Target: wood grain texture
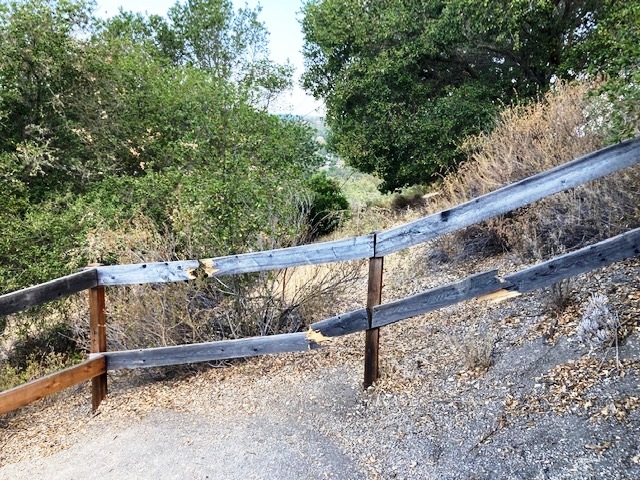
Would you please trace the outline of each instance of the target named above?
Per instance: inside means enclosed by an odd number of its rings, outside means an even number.
[[[105,352],[107,348],[106,323],[106,313],[105,288],[101,286],[90,289],[88,293],[90,325],[90,353],[96,353]]]
[[[532,203],[552,194],[569,189],[636,164],[640,162],[640,137],[589,154],[550,170],[546,171],[477,198],[448,210],[440,212],[408,224],[378,234],[375,255],[381,257],[494,217]]]
[[[186,261],[155,262],[97,267],[98,277],[98,285],[119,285],[172,282],[185,281],[195,278],[189,272],[199,268],[200,264],[198,260],[188,260]]]
[[[96,353],[106,352],[107,348],[106,315],[105,290],[105,286],[98,286],[90,289],[88,294],[90,319],[90,353]],[[107,378],[106,370],[103,374],[92,378],[92,409],[95,411],[108,393]]]
[[[498,270],[493,270],[470,276],[460,281],[428,290],[400,300],[374,307],[372,325],[378,327],[382,326],[432,311],[504,288],[505,284],[497,277]]]
[[[366,258],[373,256],[373,235],[366,235],[347,239],[267,251],[198,260],[107,266],[97,267],[99,285],[119,285],[184,281],[201,276],[205,277],[283,269],[297,266],[318,264]]]
[[[555,258],[515,273],[507,275],[503,278],[512,285],[505,289],[515,291],[523,293],[544,287],[560,281],[610,264],[625,259],[640,255],[640,227],[628,232],[587,247]]]
[[[373,308],[381,304],[382,297],[384,258],[376,258],[374,257],[369,259],[367,302],[366,311],[367,309],[368,327],[365,337],[365,350],[363,387],[368,389],[379,377],[379,345],[380,333],[379,328],[372,326],[373,312]]]
[[[308,340],[306,332],[283,334],[268,336],[194,344],[136,350],[113,352],[106,352],[108,370],[142,368],[184,364],[264,355],[291,352],[301,352],[321,347],[315,342]]]
[[[317,322],[310,325],[310,329],[321,332],[325,336],[330,337],[341,336],[366,330],[369,327],[367,311],[365,308],[350,312],[326,319]]]
[[[305,265],[311,265],[367,258],[373,256],[374,246],[374,235],[365,235],[356,237],[328,242],[293,247],[263,252],[257,252],[205,260],[205,264],[211,264],[212,274],[217,275],[225,275],[287,268]]]
[[[106,362],[104,356],[98,356],[76,365],[63,370],[29,382],[0,393],[0,415],[29,404],[44,397],[58,392],[69,387],[93,378],[106,372]]]
[[[369,258],[368,282],[367,297],[367,309],[369,328],[373,328],[372,320],[373,308],[381,304],[382,300],[383,275],[384,265],[384,258]]]
[[[96,286],[98,281],[97,277],[97,273],[95,269],[89,269],[34,286],[0,296],[0,316],[16,313],[30,307],[43,304],[51,301],[63,298],[70,295]]]

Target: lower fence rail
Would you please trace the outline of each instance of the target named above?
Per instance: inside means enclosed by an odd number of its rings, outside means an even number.
[[[106,373],[106,358],[103,356],[97,356],[79,364],[34,380],[0,393],[0,414],[6,413],[72,386],[83,382]]]

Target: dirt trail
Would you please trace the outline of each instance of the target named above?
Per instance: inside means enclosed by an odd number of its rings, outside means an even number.
[[[90,429],[72,446],[49,457],[25,460],[0,469],[0,477],[8,479],[139,479],[245,479],[364,478],[354,461],[347,458],[330,439],[290,419],[256,418],[251,417],[213,420],[204,418],[196,414],[180,414],[172,411],[158,410],[129,426],[109,426]]]
[[[127,386],[130,380],[115,380],[115,390],[95,416],[88,413],[81,400],[87,401],[86,392],[74,395],[65,406],[54,402],[47,408],[67,417],[48,432],[37,429],[32,432],[41,442],[30,445],[28,417],[13,428],[14,436],[5,441],[20,443],[34,450],[10,453],[14,459],[22,457],[20,461],[0,467],[0,478],[13,479],[107,479],[111,478],[162,479],[191,478],[197,479],[346,478],[365,478],[356,461],[344,454],[333,438],[317,429],[305,417],[306,409],[315,406],[313,401],[290,388],[289,374],[282,371],[269,378],[260,378],[261,361],[250,364],[202,373],[186,379],[145,384],[134,387]],[[341,402],[352,402],[360,393],[353,389],[343,370],[336,373],[331,408]],[[311,393],[321,387],[317,377],[307,393]],[[40,408],[38,421],[46,420],[46,409]],[[0,453],[12,449],[8,444],[4,444]],[[304,373],[290,371],[292,379]],[[74,423],[79,430],[72,431]]]

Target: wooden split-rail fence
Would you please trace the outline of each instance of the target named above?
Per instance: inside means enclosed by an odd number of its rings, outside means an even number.
[[[364,387],[370,386],[378,377],[378,346],[381,327],[473,298],[498,299],[514,296],[550,285],[564,279],[628,258],[640,255],[640,228],[511,274],[500,277],[497,270],[481,273],[386,304],[381,303],[384,256],[489,219],[530,204],[549,196],[635,165],[640,162],[640,137],[586,155],[552,169],[530,177],[452,208],[386,231],[340,240],[281,249],[199,260],[161,262],[89,267],[81,272],[0,296],[0,316],[11,314],[85,290],[89,290],[90,330],[90,358],[82,363],[0,393],[0,415],[81,382],[92,379],[92,406],[95,410],[107,393],[107,371],[183,364],[288,352],[297,352],[318,348],[329,338],[362,331],[366,332],[365,348]],[[197,278],[246,273],[369,258],[369,281],[366,307],[311,324],[309,331],[286,334],[146,349],[108,352],[106,341],[107,322],[105,300],[105,286],[187,281]]]

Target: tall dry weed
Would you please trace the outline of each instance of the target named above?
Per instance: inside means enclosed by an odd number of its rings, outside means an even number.
[[[464,146],[470,158],[455,174],[447,176],[442,182],[441,189],[443,194],[437,205],[437,209],[445,209],[564,163],[605,146],[605,134],[589,93],[596,85],[581,83],[558,85],[538,102],[506,108],[499,117],[493,132],[468,139]],[[597,240],[609,237],[640,224],[640,169],[635,167],[587,184],[572,190],[554,195],[532,205],[466,230],[452,237],[456,246],[467,245],[467,250],[483,252],[485,248],[512,250],[527,258],[542,259],[566,248],[576,248]]]

